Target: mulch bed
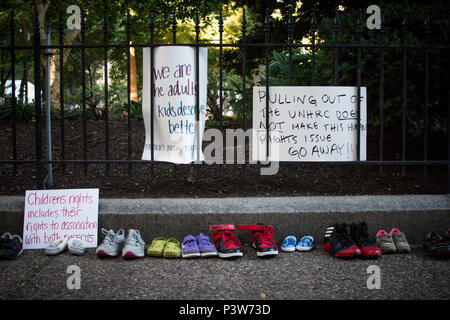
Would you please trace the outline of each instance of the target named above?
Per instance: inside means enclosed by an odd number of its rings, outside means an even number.
[[[427,168],[427,176],[424,180],[424,166],[406,166],[406,176],[401,175],[401,166],[384,166],[382,176],[379,166],[366,166],[342,165],[330,166],[310,164],[298,164],[281,167],[277,175],[271,176],[260,176],[260,165],[185,165],[159,164],[152,166],[147,163],[136,163],[131,166],[131,176],[128,164],[111,164],[108,176],[105,164],[89,164],[85,175],[85,164],[66,164],[64,172],[61,164],[54,164],[53,169],[54,188],[99,188],[101,198],[122,197],[134,198],[181,197],[223,197],[329,195],[426,194],[447,194],[447,166],[431,166]],[[19,164],[15,175],[11,164],[0,164],[0,195],[24,195],[26,190],[36,189],[35,164]],[[123,160],[128,159],[128,138],[126,121],[110,121],[109,128],[110,159]],[[89,120],[87,124],[87,159],[105,159],[105,122]],[[81,121],[65,121],[65,159],[83,159],[83,126]],[[34,159],[35,145],[35,130],[34,123],[17,122],[17,159]],[[144,146],[145,134],[143,121],[131,120],[131,159],[140,160]],[[3,146],[0,151],[0,159],[12,159],[12,131],[10,122],[0,122],[0,142]],[[399,160],[401,142],[388,137],[386,143],[385,160]],[[55,160],[61,159],[60,123],[54,120],[52,131],[53,156]],[[407,141],[408,159],[413,160],[423,159],[423,146],[413,141]],[[378,160],[377,135],[368,136],[368,160]],[[437,145],[430,145],[430,150],[442,150],[437,159],[445,159],[446,146],[444,141]],[[43,136],[44,154],[46,155],[45,144],[46,138]]]

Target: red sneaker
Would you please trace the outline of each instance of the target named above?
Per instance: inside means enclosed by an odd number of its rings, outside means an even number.
[[[358,256],[362,253],[360,249],[349,236],[347,230],[347,226],[344,222],[341,225],[337,224],[327,228],[326,233],[324,237],[323,248],[324,249],[333,255],[338,258],[353,258]]]
[[[208,228],[213,232],[213,241],[218,253],[219,258],[235,258],[242,257],[243,253],[241,252],[239,247],[242,243],[234,236],[233,231],[235,230],[235,226],[230,224],[226,224],[222,225],[213,225]]]
[[[253,239],[252,246],[256,249],[258,257],[273,257],[278,255],[278,248],[274,240],[273,241],[274,230],[273,226],[269,225],[255,224],[257,225],[238,225],[238,230],[249,230],[253,231]]]
[[[368,233],[368,226],[364,221],[358,224],[353,223],[350,227],[350,231],[349,234],[351,238],[358,246],[361,250],[362,256],[366,258],[373,259],[380,257],[382,253],[380,248],[377,247],[373,241],[369,238]]]

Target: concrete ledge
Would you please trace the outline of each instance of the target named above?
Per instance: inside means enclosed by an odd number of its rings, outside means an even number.
[[[262,223],[275,225],[275,239],[278,243],[287,235],[292,232],[300,236],[308,232],[320,240],[326,227],[333,223],[367,221],[371,234],[380,229],[389,230],[394,227],[406,232],[409,241],[418,245],[422,242],[426,233],[431,229],[441,232],[450,225],[450,195],[406,195],[404,196],[325,196],[303,197],[221,198],[176,198],[154,199],[100,199],[99,208],[99,228],[115,229],[124,228],[139,228],[147,244],[156,236],[176,237],[180,240],[187,234],[209,233],[208,225],[221,223],[244,224]],[[24,201],[24,197],[0,197],[0,232],[12,232],[22,235]],[[245,231],[236,231],[236,235],[245,243],[250,241],[251,232]]]
[[[99,214],[106,214],[213,214],[236,213],[256,214],[263,213],[307,213],[311,212],[318,213],[330,212],[339,213],[366,212],[413,211],[450,210],[450,195],[398,195],[393,196],[322,196],[300,197],[251,197],[229,198],[168,198],[134,199],[107,198],[99,200]],[[0,212],[24,212],[24,197],[16,196],[14,197],[0,197]]]

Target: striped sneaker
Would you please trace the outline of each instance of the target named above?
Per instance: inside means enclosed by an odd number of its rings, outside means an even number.
[[[359,247],[355,244],[348,234],[346,222],[341,224],[342,225],[336,224],[327,228],[326,232],[324,237],[323,248],[331,254],[338,258],[352,258],[360,255],[361,251]]]

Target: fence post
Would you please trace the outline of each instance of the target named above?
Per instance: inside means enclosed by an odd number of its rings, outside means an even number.
[[[150,117],[151,139],[151,162],[152,160],[151,168],[151,173],[154,178],[154,166],[153,162],[155,161],[154,154],[154,96],[153,92],[154,82],[153,70],[154,66],[154,24],[153,12],[151,10],[150,15],[150,21],[149,25],[150,31],[150,44],[152,45],[150,48],[150,84],[151,92],[150,96],[151,100],[150,111]]]
[[[17,102],[16,94],[15,77],[16,70],[15,63],[16,65],[15,46],[15,30],[14,9],[11,13],[10,30],[10,41],[12,49],[11,50],[11,93],[12,115],[12,124],[13,154],[13,159],[16,160],[17,158],[17,139],[16,120],[17,110],[16,106]],[[13,170],[13,174],[17,176],[17,166],[14,162]],[[21,81],[24,81],[23,76]]]
[[[107,1],[104,1],[104,13],[103,28],[104,60],[104,99],[105,109],[104,113],[105,133],[105,154],[106,160],[110,160],[109,143],[109,90],[109,85],[108,54],[108,36],[107,7]],[[106,162],[106,172],[105,172],[108,177],[110,176],[110,164]]]
[[[266,11],[265,24],[265,65],[266,99],[266,156],[267,162],[270,158],[269,129],[269,101],[270,103],[269,94],[269,89],[270,91],[269,84],[269,53],[270,31],[270,25],[269,10],[267,7]]]
[[[47,144],[47,148],[48,160],[52,162],[52,145],[51,122],[51,111],[50,80],[50,56],[52,55],[51,51],[48,47],[45,51],[46,61],[46,68],[45,72],[46,78],[46,124]],[[50,188],[53,188],[53,166],[51,162],[48,165],[48,184]],[[50,28],[48,25],[46,32],[46,41],[47,46],[51,46],[50,36],[51,38]]]
[[[35,11],[34,38],[34,70],[35,92],[35,137],[36,169],[36,180],[38,189],[43,189],[43,178],[42,155],[42,126],[41,93],[41,78],[40,51],[41,47],[40,42],[40,27],[38,17],[38,13],[39,12]]]

